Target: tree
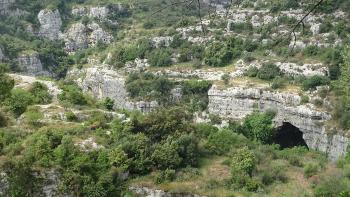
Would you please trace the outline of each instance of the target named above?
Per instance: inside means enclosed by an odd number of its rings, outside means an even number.
[[[209,65],[210,66],[219,67],[227,65],[232,59],[233,55],[233,54],[229,47],[223,43],[219,42],[213,42],[206,48],[205,53],[205,63]]]
[[[112,109],[113,111],[114,104],[114,100],[108,97],[104,100],[103,104],[106,109],[111,111]]]
[[[153,162],[155,165],[157,169],[165,170],[166,168],[174,169],[178,168],[180,166],[182,159],[179,154],[178,151],[179,147],[177,143],[175,142],[170,138],[169,138],[162,144],[158,144],[155,149],[151,157]]]

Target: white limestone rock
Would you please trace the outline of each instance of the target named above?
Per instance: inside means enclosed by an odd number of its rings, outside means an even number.
[[[312,24],[310,28],[310,29],[314,36],[315,35],[319,34],[320,29],[320,25],[322,24],[319,23],[314,23],[316,24]]]
[[[38,35],[42,37],[46,38],[50,40],[55,40],[59,39],[61,33],[61,29],[62,23],[60,14],[58,10],[54,10],[44,9],[45,10],[41,10],[38,15],[38,19],[40,24],[40,29]]]
[[[39,57],[38,53],[34,52],[33,53],[27,54],[21,54],[17,59],[18,64],[21,71],[21,73],[23,73],[30,76],[51,76],[51,74],[47,71],[45,71]]]
[[[66,32],[63,36],[63,37],[65,41],[65,45],[66,51],[71,52],[73,52],[93,46],[100,42],[106,44],[110,44],[114,37],[107,32],[102,29],[97,23],[93,22],[93,23],[86,25],[85,25],[81,23],[76,23],[71,26]]]
[[[152,38],[152,44],[155,48],[159,48],[163,46],[168,47],[169,47],[173,40],[173,37],[169,36],[166,36],[162,37],[156,37]]]
[[[273,92],[259,88],[255,88],[237,87],[225,89],[220,89],[216,86],[212,86],[208,93],[209,100],[208,111],[212,114],[218,115],[224,118],[241,119],[256,110],[262,111],[273,110],[277,112],[276,116],[274,120],[276,125],[279,126],[286,122],[288,122],[300,129],[303,134],[304,139],[309,148],[327,153],[330,159],[334,160],[346,154],[346,151],[348,143],[348,138],[338,134],[331,134],[324,125],[327,121],[331,119],[331,115],[325,111],[318,110],[311,104],[302,105],[300,102],[302,97],[295,93]]]

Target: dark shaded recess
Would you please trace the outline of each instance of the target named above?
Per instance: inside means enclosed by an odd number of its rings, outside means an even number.
[[[275,144],[279,144],[280,145],[282,149],[287,148],[291,148],[297,146],[304,146],[308,148],[306,143],[303,138],[303,134],[298,128],[287,122],[284,122],[283,125],[278,128],[276,133],[275,140],[274,139]]]

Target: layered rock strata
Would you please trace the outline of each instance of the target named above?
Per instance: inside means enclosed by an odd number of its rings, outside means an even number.
[[[38,33],[39,36],[46,38],[50,40],[55,40],[59,39],[61,34],[61,29],[62,23],[60,14],[58,10],[52,10],[44,9],[46,10],[41,10],[38,15],[38,19],[41,26],[40,25],[40,29]]]
[[[33,53],[29,54],[23,54],[18,57],[17,60],[19,67],[20,71],[25,74],[27,75],[34,76],[50,76],[51,74],[47,71],[45,71],[37,53]]]
[[[327,153],[330,159],[334,160],[340,157],[346,153],[348,142],[348,138],[344,136],[330,131],[325,125],[326,122],[331,119],[331,115],[325,111],[318,110],[311,104],[301,104],[301,98],[298,94],[290,93],[274,92],[258,88],[237,87],[225,89],[220,89],[216,86],[214,86],[208,91],[209,102],[208,109],[211,114],[218,115],[222,117],[236,119],[241,119],[255,111],[262,111],[262,112],[270,110],[276,111],[276,117],[274,119],[276,126],[281,126],[284,122],[288,122],[298,128],[303,134],[303,138],[308,146],[309,148]]]

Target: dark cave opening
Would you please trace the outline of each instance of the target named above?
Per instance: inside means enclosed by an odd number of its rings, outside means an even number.
[[[274,142],[277,144],[279,144],[282,149],[287,148],[291,148],[297,146],[304,146],[307,148],[308,148],[306,143],[303,138],[303,134],[298,128],[291,124],[287,122],[284,122],[283,125],[278,128],[276,133]]]

